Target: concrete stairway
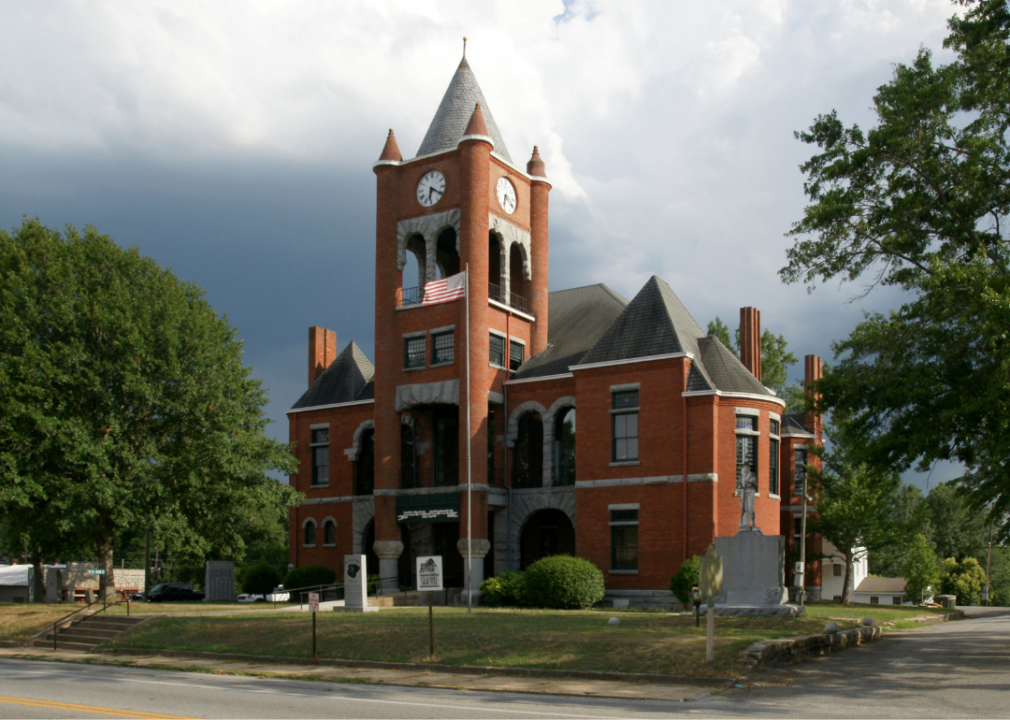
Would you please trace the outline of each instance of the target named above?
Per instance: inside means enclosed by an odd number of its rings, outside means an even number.
[[[56,639],[57,649],[89,651],[101,644],[108,642],[127,630],[143,622],[148,618],[141,617],[130,617],[101,614],[87,617],[59,630]],[[50,630],[43,638],[36,638],[31,644],[36,647],[53,647],[53,634]]]

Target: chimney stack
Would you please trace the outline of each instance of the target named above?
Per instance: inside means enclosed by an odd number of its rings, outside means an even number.
[[[805,381],[806,393],[811,402],[815,403],[820,399],[819,395],[812,390],[811,386],[823,377],[823,360],[817,355],[806,355],[804,359],[805,363]],[[819,413],[812,409],[806,411],[805,420],[805,425],[817,438],[818,443],[821,443],[823,419]]]
[[[760,311],[752,307],[745,307],[740,309],[740,357],[743,364],[754,376],[758,381],[762,381],[761,356],[761,342]]]
[[[322,373],[326,370],[336,357],[337,335],[335,331],[313,325],[309,330],[309,365],[308,382],[310,387]]]

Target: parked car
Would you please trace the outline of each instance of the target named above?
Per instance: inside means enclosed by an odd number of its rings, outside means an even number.
[[[246,603],[261,602],[265,601],[264,595],[260,594],[248,594],[244,593],[237,596],[237,601],[239,602]]]
[[[271,602],[287,602],[290,598],[290,593],[286,591],[283,585],[279,585],[273,592],[266,595],[266,601]]]
[[[190,584],[180,583],[163,583],[155,586],[147,595],[146,601],[151,602],[162,602],[166,601],[171,602],[182,601],[203,600],[205,596],[204,593],[195,591]]]

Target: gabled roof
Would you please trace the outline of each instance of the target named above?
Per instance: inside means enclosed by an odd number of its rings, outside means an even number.
[[[861,592],[900,593],[904,592],[906,584],[906,579],[902,578],[868,577],[860,582],[859,586],[855,588],[855,592]]]
[[[548,295],[548,348],[523,364],[514,377],[518,379],[568,373],[571,365],[578,363],[585,353],[594,345],[628,305],[627,300],[603,284],[588,286],[552,292]]]
[[[699,355],[697,340],[706,335],[667,283],[653,275],[599,340],[582,359],[583,364],[624,360],[684,352],[688,352],[695,356]]]
[[[345,348],[299,399],[291,409],[308,408],[355,401],[374,397],[374,385],[370,382],[374,375],[374,366],[353,340]],[[370,386],[373,390],[370,395],[367,391]]]
[[[474,111],[476,104],[480,103],[489,134],[494,143],[493,151],[512,165],[512,161],[495,121],[474,74],[464,56],[461,61],[444,95],[417,153],[420,156],[447,150],[455,149],[460,139],[464,136],[467,125]]]

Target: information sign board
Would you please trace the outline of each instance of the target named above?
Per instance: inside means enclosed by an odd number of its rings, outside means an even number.
[[[417,589],[420,591],[438,591],[443,590],[443,567],[442,556],[426,556],[417,558]]]
[[[309,592],[308,595],[308,600],[309,608],[310,612],[316,613],[319,612],[319,601],[320,597],[318,592]]]
[[[700,558],[699,569],[699,587],[701,595],[704,599],[711,601],[711,599],[722,595],[723,577],[723,559],[716,551],[715,544],[710,544],[708,552]]]

